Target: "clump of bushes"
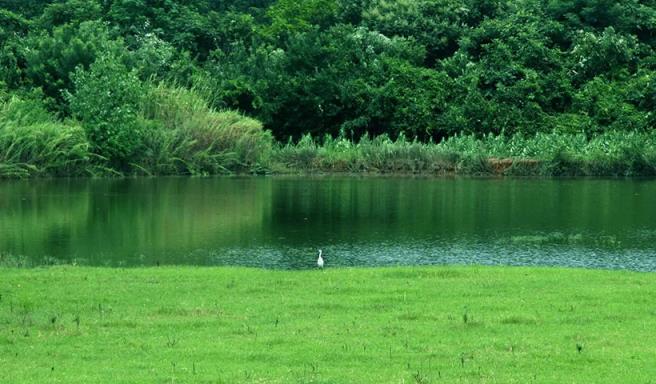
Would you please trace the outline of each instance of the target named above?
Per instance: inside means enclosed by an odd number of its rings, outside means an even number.
[[[74,90],[64,97],[69,103],[72,118],[61,120],[47,110],[38,94],[23,96],[0,96],[0,177],[69,176],[108,174],[128,175],[133,174],[162,175],[174,174],[207,175],[241,172],[344,172],[507,175],[568,176],[596,175],[625,176],[656,175],[656,133],[645,131],[607,131],[590,137],[584,133],[568,132],[558,128],[550,133],[499,135],[455,135],[438,143],[409,140],[402,134],[394,139],[385,134],[374,137],[364,136],[358,140],[328,136],[318,139],[306,133],[297,143],[276,144],[270,132],[264,130],[260,122],[232,111],[219,111],[211,108],[200,92],[179,86],[143,82],[119,61],[107,56],[99,59],[87,69],[78,68],[73,76]]]
[[[134,71],[130,71],[117,59],[110,56],[100,58],[86,70],[78,68],[73,77],[75,91],[68,98],[72,114],[81,124],[91,145],[91,150],[108,170],[125,174],[148,174],[153,175],[176,174],[204,175],[237,172],[257,172],[265,169],[272,146],[272,138],[269,132],[264,131],[260,122],[231,111],[217,111],[209,107],[207,101],[193,90],[161,84],[157,85],[142,82]]]
[[[122,175],[141,174],[156,175],[179,174],[204,175],[240,172],[262,172],[268,169],[273,143],[272,135],[263,129],[261,122],[232,111],[216,111],[196,92],[182,87],[144,83],[118,60],[110,56],[104,56],[95,61],[88,69],[78,68],[72,76],[74,90],[65,95],[72,117],[62,121],[48,111],[39,97],[25,98],[3,96],[0,100],[0,177],[107,175]]]

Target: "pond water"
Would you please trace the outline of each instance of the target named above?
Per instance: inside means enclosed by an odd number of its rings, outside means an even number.
[[[105,266],[173,265],[236,265],[290,269],[313,268],[318,248],[323,249],[327,266],[368,266],[440,264],[541,265],[656,271],[656,180],[602,180],[371,178],[326,177],[320,178],[250,177],[246,178],[154,178],[111,180],[37,180],[0,182],[0,254],[25,256],[36,264],[58,262]]]

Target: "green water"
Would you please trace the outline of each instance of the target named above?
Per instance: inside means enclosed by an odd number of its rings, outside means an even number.
[[[115,266],[182,264],[205,265],[242,265],[272,268],[308,268],[313,267],[317,248],[323,249],[328,266],[368,265],[471,264],[549,265],[656,270],[656,180],[550,180],[502,179],[354,178],[262,178],[166,178],[111,180],[37,180],[0,182],[0,254],[24,256],[34,264],[58,262]]]

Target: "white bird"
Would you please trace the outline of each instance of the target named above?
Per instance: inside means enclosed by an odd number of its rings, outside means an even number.
[[[319,253],[317,261],[317,266],[322,269],[324,266],[324,259],[322,257],[322,251],[323,250],[319,249]]]

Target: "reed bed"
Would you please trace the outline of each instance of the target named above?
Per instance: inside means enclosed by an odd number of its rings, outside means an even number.
[[[307,135],[296,143],[288,143],[277,148],[273,158],[281,172],[301,171],[305,172],[398,173],[485,175],[534,176],[656,176],[656,137],[655,133],[623,132],[612,131],[589,138],[584,134],[540,133],[530,137],[519,135],[512,136],[494,135],[479,137],[468,135],[458,135],[438,143],[422,143],[402,136],[394,140],[384,135],[373,138],[364,137],[357,142],[342,138],[333,139],[329,136],[320,141]]]

